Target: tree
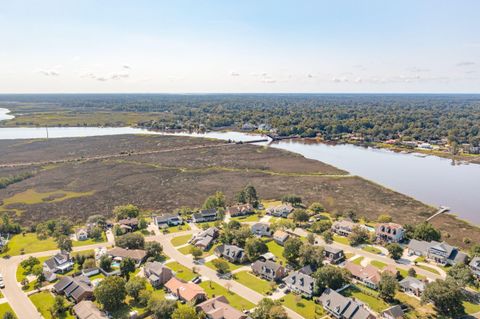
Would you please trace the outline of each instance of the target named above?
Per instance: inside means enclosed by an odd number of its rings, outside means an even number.
[[[315,213],[316,214],[320,213],[325,211],[325,210],[324,206],[320,203],[318,202],[314,202],[309,206],[309,210]]]
[[[116,237],[115,240],[116,245],[123,248],[130,249],[144,249],[145,245],[145,241],[144,237],[141,233],[135,232],[137,233],[128,233],[124,235]]]
[[[193,246],[190,249],[190,253],[191,253],[194,259],[194,260],[198,260],[203,254],[202,248],[201,250],[199,247]]]
[[[130,273],[132,273],[134,272],[136,268],[135,266],[135,262],[132,258],[126,257],[127,258],[123,258],[120,264],[120,271],[122,276],[124,277],[128,280],[130,277]]]
[[[285,257],[289,263],[296,264],[297,260],[300,256],[300,249],[303,245],[303,243],[300,239],[295,237],[288,238],[284,245],[283,257]]]
[[[24,270],[25,268],[26,273],[30,273],[31,272],[33,267],[36,265],[40,264],[40,260],[32,256],[30,256],[26,259],[24,260],[19,264],[21,265]]]
[[[303,223],[308,221],[309,219],[309,214],[303,209],[295,209],[293,213],[293,220],[297,223]]]
[[[62,251],[69,252],[73,251],[72,250],[72,240],[68,237],[65,235],[60,235],[56,240],[58,248]]]
[[[188,305],[181,305],[173,311],[171,318],[174,319],[198,319],[194,308]]]
[[[315,235],[309,232],[307,235],[307,241],[310,245],[314,245],[315,243]]]
[[[268,248],[264,241],[259,238],[253,237],[247,239],[245,246],[245,252],[248,259],[253,262],[254,261],[261,255],[267,252],[268,252]]]
[[[427,285],[421,299],[423,304],[424,303],[432,302],[434,305],[439,315],[456,318],[464,314],[464,308],[462,303],[463,297],[461,287],[454,281],[447,278],[447,280],[438,279],[435,281],[428,284]]]
[[[263,298],[259,303],[255,309],[251,314],[252,319],[288,319],[287,315],[281,304],[278,300],[274,301],[269,298]]]
[[[54,303],[50,310],[55,316],[53,317],[57,318],[58,316],[58,318],[62,317],[63,313],[64,315],[68,309],[65,304],[65,297],[64,297],[60,295],[56,295],[55,298]]]
[[[100,241],[102,238],[103,234],[103,230],[100,226],[96,226],[91,228],[90,228],[88,232],[88,236],[93,239],[97,241]]]
[[[212,262],[213,265],[216,269],[219,274],[225,274],[230,272],[230,267],[228,263],[224,260],[220,259],[216,259],[212,260]]]
[[[275,231],[279,229],[295,229],[296,225],[295,224],[292,220],[288,219],[279,219],[270,224],[270,228],[273,230],[271,231]]]
[[[102,280],[94,290],[94,295],[97,301],[103,306],[105,310],[110,311],[114,310],[121,306],[125,300],[126,294],[125,281],[123,278],[116,276],[110,276]]]
[[[285,203],[289,203],[293,205],[298,205],[302,203],[302,200],[300,196],[294,195],[284,195],[281,200]]]
[[[480,244],[475,244],[477,245],[473,245],[470,250],[470,255],[471,253],[472,258],[475,257],[476,257],[480,256]]]
[[[147,307],[149,301],[152,297],[152,291],[145,289],[146,290],[142,290],[139,292],[137,304],[141,307]]]
[[[349,276],[348,271],[342,268],[335,267],[331,265],[325,265],[317,270],[313,276],[316,280],[316,284],[317,294],[321,293],[326,288],[330,288],[334,290],[339,289],[348,284],[349,280]]]
[[[416,270],[413,268],[409,268],[408,271],[408,276],[415,278],[416,276]]]
[[[105,255],[101,256],[99,263],[100,268],[108,272],[112,271],[111,270],[111,267],[112,261],[111,257],[107,256],[108,255]]]
[[[140,291],[147,289],[146,288],[146,279],[142,277],[141,277],[133,276],[135,277],[130,278],[128,282],[126,283],[125,287],[127,294],[133,298],[137,303],[138,301],[139,295]]]
[[[137,218],[139,215],[140,211],[138,207],[134,205],[130,204],[126,205],[118,206],[116,206],[113,211],[113,213],[117,221],[122,219],[131,218]]]
[[[145,218],[140,218],[138,225],[139,229],[142,230],[146,229],[148,226],[148,224]]]
[[[401,258],[403,254],[403,247],[401,246],[397,243],[391,243],[386,246],[386,247],[388,251],[391,258],[395,260],[397,260]]]
[[[315,233],[320,234],[326,231],[331,229],[332,225],[332,222],[329,220],[321,220],[313,223],[311,227],[311,231]]]
[[[439,241],[441,238],[441,232],[433,227],[430,223],[426,222],[422,222],[424,223],[421,223],[416,226],[413,234],[413,238],[418,240],[431,241]]]
[[[162,256],[163,248],[159,242],[151,241],[153,242],[149,242],[145,243],[145,247],[146,253],[147,258],[151,258],[158,261],[159,260],[163,257]]]
[[[447,272],[447,276],[453,280],[461,287],[465,287],[469,285],[473,285],[475,281],[475,277],[470,269],[466,264],[462,263],[457,263],[451,267]]]
[[[241,203],[248,203],[256,207],[258,206],[258,198],[256,190],[253,186],[249,185],[247,185],[243,190],[239,192],[236,196],[237,201]]]
[[[153,295],[148,302],[148,306],[147,307],[152,313],[154,318],[157,319],[170,319],[177,306],[175,301],[171,300],[167,300],[157,295]]]
[[[202,209],[208,209],[225,208],[225,197],[223,193],[221,192],[217,192],[213,195],[208,197],[205,201],[202,207],[204,208]]]
[[[99,214],[95,214],[88,217],[86,223],[89,224],[93,224],[101,227],[102,228],[106,226],[106,220],[107,220],[105,216]]]
[[[2,318],[3,319],[14,319],[16,318],[14,314],[12,312],[8,311],[6,312],[5,312]]]
[[[385,273],[382,273],[380,281],[378,287],[379,293],[379,297],[387,301],[392,301],[398,288],[398,283],[396,277],[391,274],[387,272],[383,272]]]
[[[324,249],[320,246],[315,246],[311,244],[306,243],[301,246],[300,250],[299,259],[299,265],[301,266],[305,266],[309,265],[314,269],[315,269],[322,266],[324,257],[323,254]]]
[[[361,244],[367,243],[369,240],[369,234],[367,230],[357,225],[353,227],[352,231],[348,237],[351,245],[353,246],[357,246]]]
[[[333,232],[331,230],[327,230],[322,233],[322,236],[324,240],[327,244],[329,244],[333,242]]]
[[[90,269],[96,267],[96,263],[94,258],[87,258],[87,260],[86,258],[82,264],[82,269]]]
[[[393,221],[391,220],[393,220],[391,216],[387,214],[382,214],[378,216],[377,221],[380,223],[388,223]]]

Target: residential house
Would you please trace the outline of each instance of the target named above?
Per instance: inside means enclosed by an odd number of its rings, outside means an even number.
[[[126,232],[132,232],[138,230],[138,226],[139,222],[137,218],[129,218],[119,220],[117,223],[121,229],[122,229]]]
[[[211,227],[199,233],[192,237],[193,238],[189,240],[189,243],[204,250],[207,250],[213,244],[214,240],[218,237],[219,233],[219,230],[215,227]]]
[[[246,257],[244,249],[241,248],[237,246],[233,245],[222,244],[215,248],[214,252],[218,257],[222,257],[233,263],[242,263],[245,261]]]
[[[311,276],[317,269],[317,267],[315,266],[310,265],[306,265],[297,271],[303,274]]]
[[[252,225],[251,230],[253,234],[260,237],[264,236],[267,237],[271,237],[273,232],[268,223],[263,223],[259,222]]]
[[[97,267],[94,267],[90,268],[83,268],[81,272],[83,273],[81,274],[87,277],[90,277],[96,275],[100,273],[100,269]]]
[[[405,317],[405,314],[401,306],[399,305],[395,305],[385,310],[381,313],[381,317],[383,318],[390,319],[401,319]]]
[[[75,232],[75,239],[78,241],[84,241],[88,239],[88,232],[85,228],[81,228]]]
[[[391,243],[397,243],[403,240],[404,238],[405,232],[404,228],[400,225],[395,223],[381,223],[376,226],[375,231],[377,240],[384,242]]]
[[[60,273],[65,273],[73,269],[74,263],[70,256],[68,252],[60,252],[55,255],[51,258],[46,260],[43,264],[43,271],[45,275],[49,277],[47,280],[50,279],[56,280],[56,276],[53,274]]]
[[[470,261],[469,266],[471,270],[477,278],[480,278],[480,257],[475,257]]]
[[[286,269],[281,265],[272,261],[268,260],[264,261],[258,260],[251,264],[252,271],[254,274],[270,281],[278,281],[285,277],[286,273]]]
[[[407,293],[420,297],[425,289],[426,287],[425,282],[422,281],[416,278],[408,276],[399,282],[400,289],[404,292]]]
[[[333,290],[329,288],[327,288],[318,299],[319,303],[321,303],[324,309],[331,315],[335,318],[340,319],[375,319],[376,317],[366,309],[365,310],[364,306],[351,298],[345,297]]]
[[[335,221],[332,225],[331,230],[335,233],[342,236],[349,236],[353,229],[353,228],[358,225],[352,221],[347,219],[344,219],[339,221]]]
[[[54,292],[65,295],[68,298],[72,298],[76,302],[80,302],[80,301],[93,298],[93,291],[94,289],[88,277],[84,276],[73,277],[69,276],[63,276],[58,282],[54,284],[53,289]]]
[[[167,228],[173,226],[177,226],[183,224],[183,220],[179,214],[178,213],[176,214],[165,214],[154,216],[153,217],[153,221],[155,225],[159,228]]]
[[[415,255],[422,256],[439,264],[444,265],[453,265],[457,263],[465,263],[467,259],[467,255],[459,250],[455,247],[450,245],[445,242],[441,242],[433,241],[429,242],[412,239],[408,246],[408,253],[411,255]]]
[[[188,283],[181,280],[173,276],[165,285],[165,287],[168,291],[181,300],[192,303],[192,304],[196,304],[205,300],[207,296],[203,288],[193,283]]]
[[[273,238],[275,242],[282,246],[283,246],[288,239],[289,238],[289,234],[286,232],[281,230],[277,230],[273,235]]]
[[[255,213],[254,207],[250,204],[246,203],[248,204],[240,204],[228,207],[227,211],[226,212],[230,214],[231,217],[243,216],[253,214]]]
[[[286,277],[283,280],[287,287],[292,291],[298,294],[300,294],[308,298],[312,297],[314,291],[315,279],[310,276],[297,271],[293,271]]]
[[[145,259],[147,254],[145,250],[135,249],[126,249],[119,247],[115,247],[107,251],[107,255],[111,256],[114,260],[120,261],[125,258],[130,258],[134,260],[135,262],[135,266],[138,268]]]
[[[82,300],[82,301],[75,305],[72,309],[74,314],[77,319],[108,319],[108,317],[105,313],[98,309],[98,308],[95,303],[89,300]]]
[[[353,278],[358,281],[362,283],[368,287],[373,289],[377,289],[380,281],[381,275],[377,268],[371,265],[367,265],[365,268],[352,262],[347,261],[344,268],[351,272]]]
[[[335,248],[331,246],[327,245],[328,246],[324,246],[323,254],[326,260],[327,260],[332,264],[338,264],[344,261],[345,259],[345,255],[343,250],[338,248]]]
[[[173,277],[173,273],[171,269],[165,266],[159,262],[155,261],[153,262],[149,262],[145,263],[144,268],[144,272],[145,278],[147,278],[153,287],[158,287],[162,286],[167,282]]]
[[[204,210],[201,210],[198,212],[192,214],[192,219],[194,223],[206,222],[213,221],[217,220],[219,218],[219,214],[216,209],[208,209]]]
[[[291,204],[282,204],[277,206],[268,208],[266,211],[267,214],[272,216],[277,217],[287,218],[289,214],[293,212],[294,208]]]
[[[258,260],[263,261],[268,261],[266,260],[275,261],[276,259],[276,258],[274,254],[270,252],[267,252],[263,254],[258,257]]]
[[[206,316],[207,319],[248,319],[249,316],[231,306],[226,298],[222,295],[214,298],[209,299],[201,303],[196,306],[196,310],[198,313],[203,312]]]

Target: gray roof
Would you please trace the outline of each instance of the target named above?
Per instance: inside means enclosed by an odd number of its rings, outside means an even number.
[[[179,214],[171,214],[165,213],[167,214],[162,214],[154,217],[155,221],[158,223],[165,223],[169,221],[167,220],[178,218],[180,217]]]
[[[421,291],[423,291],[425,288],[425,283],[422,281],[416,278],[409,276],[399,282],[399,285],[404,288],[407,289],[407,288],[412,289],[417,289]]]
[[[427,254],[428,250],[431,244],[425,241],[421,241],[414,239],[413,239],[409,242],[408,247],[408,249],[412,250],[419,251],[423,254]]]
[[[244,249],[241,248],[237,246],[233,245],[232,245],[223,244],[215,248],[215,252],[220,254],[223,256],[227,256],[234,259],[239,259],[243,258],[244,254]]]
[[[476,257],[478,256],[475,257],[471,260],[469,264],[471,266],[469,267],[480,268],[480,257]]]
[[[152,273],[158,274],[162,272],[164,268],[164,265],[161,263],[157,261],[153,261],[155,262],[149,262],[145,263],[144,267],[145,271],[154,272]]]
[[[72,277],[68,276],[63,276],[58,282],[54,284],[53,289],[54,287],[55,291],[59,292],[63,291],[66,287],[72,283],[73,279]]]
[[[324,246],[324,251],[334,254],[336,254],[341,252],[344,250],[337,248],[335,248],[329,245],[325,245],[327,246]]]
[[[59,282],[54,285],[54,289],[59,293],[63,293],[68,296],[72,296],[76,300],[78,300],[84,292],[88,292],[93,293],[93,289],[88,278],[83,276],[74,277],[66,276],[61,278]]]
[[[285,278],[283,280],[286,284],[294,287],[300,290],[305,293],[309,294],[313,294],[315,279],[310,276],[305,274],[298,271],[293,271],[295,272],[292,272]]]
[[[283,266],[279,264],[272,261],[268,260],[264,262],[259,260],[256,260],[251,266],[252,269],[259,273],[263,273],[267,269],[271,270],[271,271],[275,272],[280,268]]]
[[[267,223],[263,223],[259,222],[252,225],[251,230],[254,232],[258,230],[259,231],[268,231],[266,230],[270,228],[270,225]]]
[[[383,311],[383,313],[387,314],[392,317],[395,318],[403,318],[405,314],[400,305],[395,305]]]
[[[333,290],[328,287],[319,298],[319,302],[323,305],[324,308],[329,310],[336,314],[340,317],[347,319],[362,319],[373,318],[375,317],[359,304],[350,298],[345,297]]]
[[[104,319],[108,318],[106,314],[99,310],[95,304],[91,301],[84,301],[86,300],[79,302],[78,304],[73,307],[73,311],[78,318],[81,319]]]

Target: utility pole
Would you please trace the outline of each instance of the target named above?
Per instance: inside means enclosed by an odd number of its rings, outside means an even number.
[[[48,141],[49,136],[48,129],[47,125],[45,128],[46,128],[46,135]]]

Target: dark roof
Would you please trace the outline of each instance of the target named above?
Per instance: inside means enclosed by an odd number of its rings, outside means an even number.
[[[54,284],[53,289],[54,287],[55,291],[59,292],[63,291],[66,287],[72,283],[73,279],[72,277],[68,276],[63,276],[58,282]]]
[[[257,260],[251,266],[252,270],[253,270],[258,273],[264,273],[268,270],[267,269],[273,272],[275,272],[280,268],[283,266],[279,264],[269,260],[265,261]]]
[[[136,260],[143,260],[146,256],[146,252],[145,250],[135,249],[126,249],[119,247],[115,247],[107,251],[108,254],[115,257],[119,257],[124,258],[128,257],[133,259]]]
[[[350,319],[359,319],[376,318],[359,304],[350,298],[343,296],[337,292],[329,288],[327,288],[318,299],[323,306],[325,308],[340,316],[341,314],[341,318]]]
[[[220,254],[223,256],[227,256],[234,259],[238,259],[243,257],[244,253],[244,249],[234,245],[229,245],[223,244],[215,248],[215,252]]]
[[[298,271],[294,271],[289,274],[283,281],[288,285],[290,285],[304,292],[309,294],[313,293],[315,280],[314,279],[314,278]]]
[[[383,311],[384,314],[388,314],[390,316],[394,318],[403,318],[404,316],[404,312],[401,307],[400,305],[395,305]]]
[[[301,274],[309,275],[309,276],[316,271],[316,267],[314,267],[311,265],[307,265],[298,270],[298,272],[303,273]]]

